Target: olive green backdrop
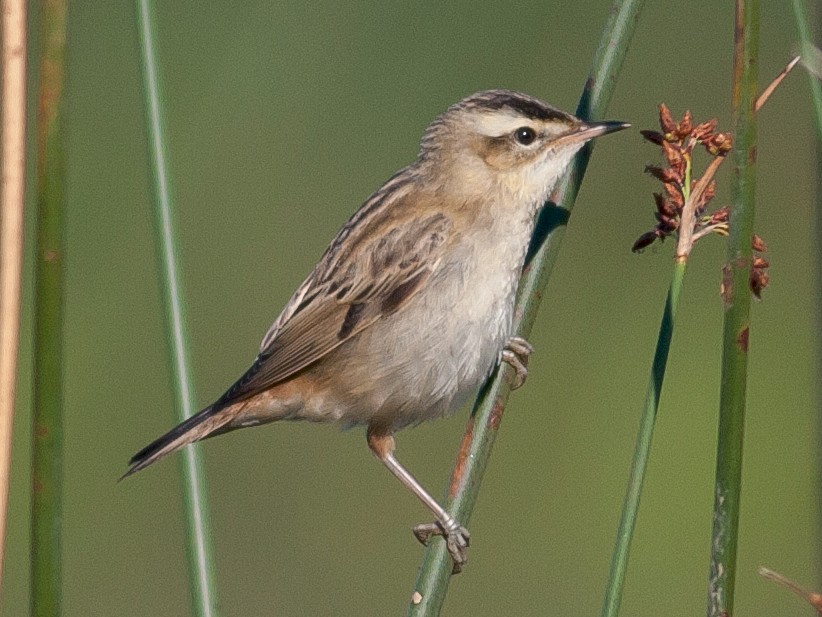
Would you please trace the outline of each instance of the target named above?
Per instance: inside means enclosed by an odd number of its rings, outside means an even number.
[[[573,111],[610,2],[235,3],[180,1],[158,3],[159,50],[165,87],[168,135],[197,399],[203,406],[221,393],[251,362],[263,333],[344,220],[391,173],[414,158],[425,125],[451,103],[476,90],[500,86],[522,90]],[[134,13],[129,3],[81,2],[70,5],[67,122],[68,207],[66,217],[65,615],[188,616],[178,460],[169,460],[119,484],[128,456],[175,423],[160,307]],[[452,584],[445,615],[598,615],[650,362],[672,263],[673,242],[631,255],[632,241],[653,224],[651,192],[659,186],[641,171],[659,156],[634,130],[607,138],[598,145],[534,332],[530,380],[513,395],[472,522],[471,564]],[[430,517],[369,454],[362,432],[299,424],[280,424],[232,434],[203,444],[213,513],[219,602],[225,617],[268,615],[401,615],[411,592],[421,551],[409,527]],[[754,309],[737,611],[739,617],[810,616],[811,609],[754,573],[762,563],[819,589],[816,375],[814,135],[806,76],[800,69],[777,91],[761,114],[757,228],[768,243],[772,283]],[[722,310],[718,289],[725,242],[713,237],[699,243],[688,272],[629,574],[623,614],[634,617],[704,614],[711,519]],[[659,101],[729,127],[732,2],[647,3],[608,116],[653,129]],[[2,617],[25,616],[28,607],[28,491],[31,284],[28,280]],[[467,411],[399,434],[399,456],[436,495],[442,495],[467,415]],[[762,2],[761,82],[770,81],[797,48],[789,2]],[[728,200],[728,171],[723,169],[717,204]]]

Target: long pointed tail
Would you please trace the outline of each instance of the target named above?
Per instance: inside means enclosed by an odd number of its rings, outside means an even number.
[[[198,441],[214,434],[222,429],[233,419],[233,414],[227,413],[227,409],[214,406],[210,406],[184,421],[159,438],[149,444],[133,456],[129,462],[130,467],[120,479],[121,480],[141,470],[169,454],[190,443]]]

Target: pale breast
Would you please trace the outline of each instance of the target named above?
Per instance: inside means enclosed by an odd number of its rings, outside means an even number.
[[[496,364],[505,343],[510,337],[516,287],[534,220],[523,218],[517,221],[500,222],[460,242],[442,261],[426,286],[400,311],[379,321],[339,349],[348,358],[349,378],[345,395],[323,410],[334,415],[333,419],[348,424],[366,424],[376,419],[395,430],[411,424],[441,416],[455,409],[474,393]]]

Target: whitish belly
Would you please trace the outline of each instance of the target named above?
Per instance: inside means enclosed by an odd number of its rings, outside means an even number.
[[[371,369],[351,386],[347,397],[326,408],[338,421],[348,424],[363,424],[377,420],[395,430],[405,426],[441,416],[457,408],[476,391],[498,361],[501,350],[511,334],[513,303],[521,262],[520,255],[499,256],[507,259],[476,259],[474,254],[457,255],[440,267],[427,286],[399,312],[374,324],[353,341],[356,352]]]

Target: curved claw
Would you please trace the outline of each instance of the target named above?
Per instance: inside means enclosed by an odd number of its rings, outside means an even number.
[[[523,385],[527,377],[528,373],[527,365],[529,356],[534,350],[533,346],[523,338],[519,337],[512,337],[505,345],[501,354],[501,360],[507,363],[515,370],[516,374],[511,386],[512,390],[517,389]]]
[[[453,529],[447,531],[441,523],[437,522],[416,525],[412,530],[416,538],[425,546],[432,536],[443,536],[446,541],[446,547],[453,560],[452,574],[456,574],[460,573],[467,562],[467,549],[470,544],[470,534],[468,530],[462,526],[456,523]]]

